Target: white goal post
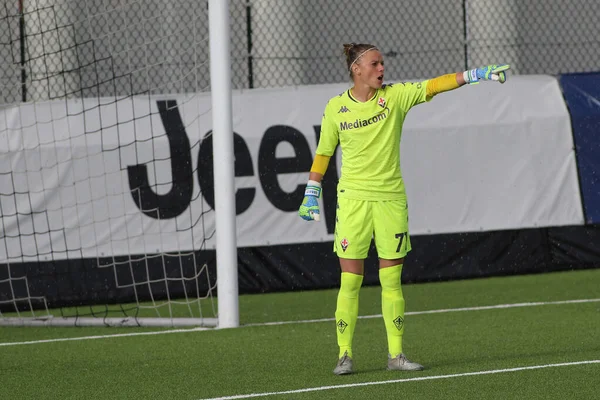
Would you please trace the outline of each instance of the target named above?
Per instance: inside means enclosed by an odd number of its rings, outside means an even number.
[[[85,0],[18,0],[19,7],[0,8],[0,326],[119,326],[156,327],[199,326],[229,328],[239,326],[237,254],[230,51],[229,43],[232,9],[229,0],[154,0],[110,3]]]
[[[209,0],[210,47],[211,55],[210,61],[211,85],[213,92],[212,103],[213,125],[214,172],[217,246],[217,259],[218,273],[217,286],[219,310],[218,325],[223,328],[239,326],[237,256],[235,195],[234,178],[234,156],[232,114],[231,79],[229,20],[229,0]]]

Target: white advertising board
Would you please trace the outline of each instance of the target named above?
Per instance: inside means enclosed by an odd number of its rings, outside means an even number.
[[[210,95],[174,95],[170,96],[87,99],[18,105],[0,110],[0,262],[9,262],[185,251],[214,247],[214,213],[212,209],[212,169]],[[405,121],[401,147],[401,163],[409,200],[411,235],[483,231],[583,224],[583,218],[569,117],[556,78],[544,76],[515,76],[505,84],[484,83],[438,95],[431,102],[413,108]],[[239,91],[233,94],[234,129],[236,136],[237,241],[239,247],[333,241],[332,224],[325,217],[319,222],[306,223],[296,215],[317,144],[317,134],[326,101],[348,88],[345,84]],[[323,214],[331,220],[336,204],[323,204]]]

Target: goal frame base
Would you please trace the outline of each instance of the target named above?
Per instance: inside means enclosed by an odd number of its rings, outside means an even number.
[[[120,318],[116,317],[104,318],[82,317],[51,317],[16,317],[0,318],[0,326],[19,326],[23,327],[28,326],[38,327],[42,326],[51,327],[82,327],[86,326],[93,327],[218,327],[218,318],[145,318],[126,317]]]

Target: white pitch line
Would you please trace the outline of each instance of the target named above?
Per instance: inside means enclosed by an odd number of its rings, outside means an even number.
[[[15,342],[10,342],[0,343],[0,347],[7,346],[26,345],[58,342],[73,341],[91,340],[134,336],[157,335],[175,333],[180,333],[195,332],[209,330],[214,330],[214,328],[210,328],[196,327],[198,328],[180,329],[176,329],[160,331],[136,332],[120,334],[100,335],[79,337],[61,338],[37,340],[33,341]]]
[[[276,395],[285,395],[328,390],[340,389],[388,384],[421,381],[445,379],[465,377],[471,376],[486,375],[532,370],[557,367],[572,366],[590,364],[599,364],[600,360],[587,360],[583,361],[560,363],[511,368],[504,369],[480,371],[443,375],[437,375],[409,378],[381,381],[355,383],[316,387],[276,392],[255,393],[243,395],[237,395],[222,397],[203,399],[206,400],[231,400],[264,397]]]
[[[558,305],[584,303],[600,302],[600,298],[594,299],[584,299],[557,301],[541,302],[535,302],[515,303],[483,306],[443,309],[430,310],[411,312],[406,312],[405,315],[419,315],[443,313],[487,310],[498,309],[503,309],[552,305]],[[244,324],[245,327],[254,326],[266,326],[307,323],[328,322],[334,321],[334,318],[324,318],[320,319],[315,319],[295,321],[280,321],[261,323]],[[359,316],[360,319],[382,318],[381,314]]]
[[[129,333],[76,337],[48,339],[19,342],[10,342],[0,343],[0,347],[60,342],[71,341],[105,339],[123,337],[154,335],[208,331],[213,331],[219,328],[210,328],[196,327],[198,328],[164,330],[160,331],[135,332]],[[600,298],[595,299],[585,299],[543,302],[534,302],[503,304],[487,306],[468,307],[431,310],[411,312],[406,312],[405,315],[419,315],[443,313],[457,312],[476,311],[525,307],[587,303],[600,302]],[[272,322],[244,324],[239,328],[250,327],[273,326],[281,325],[329,322],[334,321],[334,318],[324,318],[322,319],[314,319],[294,321],[278,321]],[[359,319],[381,318],[381,314],[360,316]]]

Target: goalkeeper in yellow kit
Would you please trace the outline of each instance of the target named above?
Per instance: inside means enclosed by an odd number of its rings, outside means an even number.
[[[344,53],[353,86],[343,93],[330,99],[323,115],[320,138],[299,215],[306,220],[319,220],[320,214],[318,202],[321,192],[321,181],[338,142],[342,152],[342,168],[337,190],[337,203],[334,249],[340,260],[341,280],[335,315],[339,356],[334,372],[338,375],[353,373],[352,340],[358,314],[358,299],[364,273],[364,260],[367,256],[371,241],[374,237],[379,261],[379,277],[382,289],[382,311],[388,339],[388,370],[422,370],[423,366],[406,358],[401,347],[404,330],[404,300],[401,288],[401,274],[404,258],[411,249],[408,227],[408,210],[404,184],[400,168],[400,142],[403,122],[408,111],[414,106],[427,101],[437,94],[483,80],[505,82],[508,65],[492,65],[467,71],[449,74],[421,82],[384,84],[384,61],[381,53],[373,44],[344,44]]]

